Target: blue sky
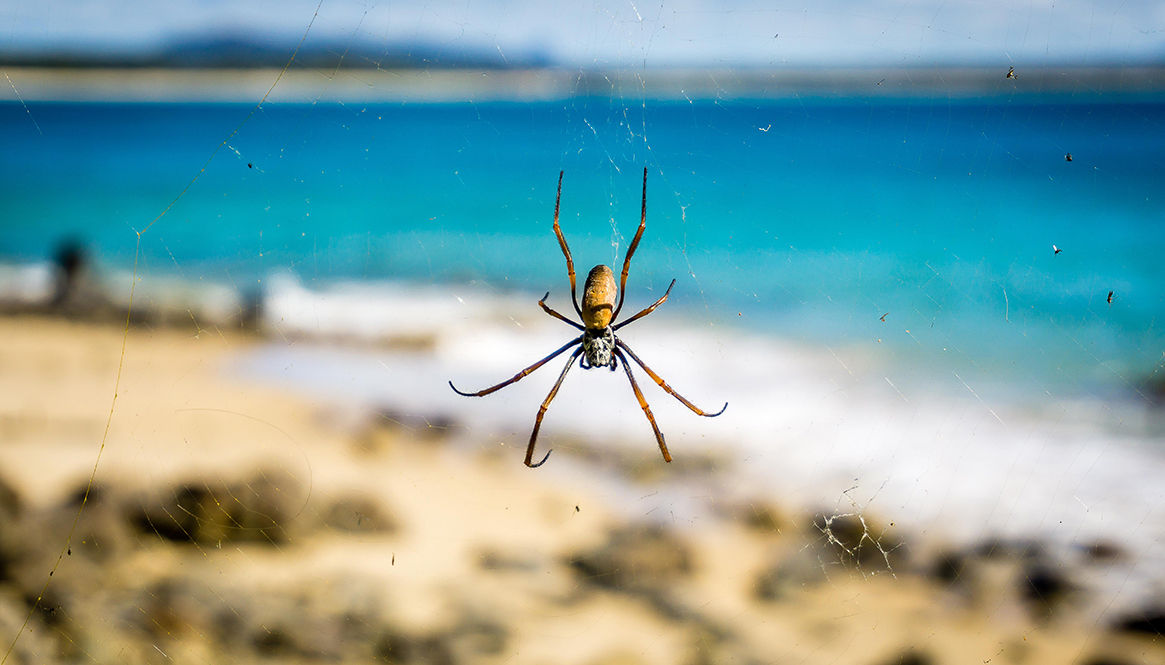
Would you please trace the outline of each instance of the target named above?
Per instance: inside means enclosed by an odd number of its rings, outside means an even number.
[[[1165,61],[1165,2],[1102,0],[1049,1],[931,0],[884,2],[840,0],[778,2],[693,0],[611,0],[564,2],[472,0],[417,2],[377,2],[356,0],[85,0],[7,0],[0,4],[0,51],[60,49],[126,52],[157,47],[177,38],[216,33],[248,34],[290,45],[299,40],[315,15],[311,39],[357,39],[394,45],[418,41],[454,50],[485,51],[516,57],[540,52],[561,65],[584,67],[794,65],[918,65],[970,63],[1014,63],[1029,66],[1040,63],[1127,64]]]

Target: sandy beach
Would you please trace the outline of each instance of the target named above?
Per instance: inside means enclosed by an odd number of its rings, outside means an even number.
[[[1043,67],[1022,72],[1026,85],[1020,88],[1000,74],[999,67],[857,67],[847,68],[797,67],[742,67],[713,70],[677,68],[652,71],[548,68],[538,69],[397,69],[347,65],[329,68],[172,69],[144,67],[112,68],[62,68],[9,66],[5,69],[11,82],[0,98],[16,101],[186,102],[241,102],[312,103],[337,100],[346,103],[533,101],[565,100],[582,95],[663,99],[686,102],[695,99],[794,99],[802,96],[830,98],[845,94],[887,99],[932,95],[943,98],[1011,94],[1036,91],[1042,94],[1151,93],[1162,88],[1163,70],[1159,67],[1076,67],[1066,77],[1062,68]]]
[[[716,501],[713,518],[680,529],[627,519],[599,490],[522,467],[514,453],[450,444],[451,430],[438,424],[420,427],[382,416],[361,418],[289,391],[242,380],[224,369],[271,342],[246,332],[190,328],[134,329],[34,317],[0,319],[0,475],[3,479],[0,632],[8,645],[29,617],[11,653],[12,662],[332,662],[731,663],[1165,663],[1159,617],[1100,622],[1083,610],[1072,569],[1045,557],[1038,543],[996,542],[954,552],[897,534],[892,515],[814,515],[760,500]],[[666,491],[678,481],[665,468],[622,478],[645,493]],[[725,470],[714,464],[683,468],[683,478],[726,479]],[[1095,551],[1092,566],[1120,552]]]

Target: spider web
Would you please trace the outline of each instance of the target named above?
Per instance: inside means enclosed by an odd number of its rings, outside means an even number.
[[[1162,512],[1160,283],[1163,17],[1154,5],[723,5],[377,5],[327,2],[150,8],[123,34],[105,6],[6,9],[4,135],[0,285],[5,311],[0,508],[0,628],[12,662],[166,661],[613,662],[1162,662]],[[571,317],[564,262],[551,228],[557,172],[563,170],[561,224],[581,280],[597,262],[618,268],[638,223],[642,167],[648,167],[646,232],[630,267],[626,313],[648,306],[676,279],[669,302],[619,336],[680,394],[721,417],[701,420],[634,370],[675,460],[666,465],[622,372],[571,370],[544,420],[535,458],[557,451],[537,472],[520,465],[533,421],[566,356],[488,398],[466,399],[448,389],[477,390],[509,377],[576,334],[537,310],[538,298]],[[234,48],[265,67],[238,72],[213,59]],[[70,260],[80,264],[67,296],[54,300]],[[226,35],[206,48],[173,33]],[[37,52],[75,67],[42,70]]]

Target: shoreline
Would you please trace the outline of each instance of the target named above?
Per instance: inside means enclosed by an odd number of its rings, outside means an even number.
[[[238,328],[271,327],[267,334],[342,348],[433,350],[440,339],[464,334],[475,327],[507,321],[534,330],[546,323],[544,315],[532,305],[541,295],[518,281],[495,285],[474,280],[420,281],[406,279],[363,279],[341,276],[306,284],[294,274],[267,273],[254,285],[240,289],[235,282],[187,279],[182,275],[156,271],[135,285],[134,321],[166,325],[190,324],[206,328]],[[1106,427],[1134,423],[1147,437],[1165,434],[1165,422],[1157,416],[1159,386],[1148,377],[1139,383],[1095,376],[1058,367],[1055,374],[1043,365],[1016,368],[1012,356],[981,354],[974,388],[959,378],[958,366],[933,349],[918,352],[914,338],[883,337],[876,331],[849,341],[843,332],[829,332],[801,323],[779,328],[761,312],[746,310],[737,317],[712,318],[697,312],[697,325],[692,325],[693,308],[672,302],[652,319],[683,330],[714,329],[727,335],[733,345],[756,339],[771,340],[810,356],[833,355],[833,363],[852,364],[869,376],[886,374],[894,388],[910,402],[919,391],[941,390],[948,397],[970,390],[992,404],[1037,418],[1061,401],[1080,404],[1090,416],[1069,419],[1082,422],[1098,415],[1089,404],[1103,403],[1122,412],[1120,418],[1103,418]],[[0,263],[0,313],[52,313],[55,266],[50,261]],[[132,273],[121,268],[102,266],[85,278],[84,295],[91,302],[75,312],[89,319],[99,311],[108,320],[124,319],[129,292],[116,286],[130,282]],[[786,317],[803,315],[802,310],[782,313]],[[724,304],[725,313],[737,311]]]
[[[747,68],[712,70],[662,69],[598,71],[548,68],[504,70],[410,69],[396,70],[341,67],[333,70],[277,69],[56,68],[21,66],[1,68],[11,81],[0,99],[16,102],[255,103],[264,98],[271,103],[372,103],[545,102],[592,96],[682,102],[763,99],[837,99],[850,97],[889,101],[916,98],[963,99],[1000,96],[1053,96],[1096,101],[1111,96],[1158,96],[1165,91],[1165,67],[1140,65],[1127,67],[1033,67],[1011,81],[992,66],[977,67]]]

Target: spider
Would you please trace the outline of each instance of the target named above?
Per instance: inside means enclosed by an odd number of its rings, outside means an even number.
[[[576,277],[571,253],[559,225],[559,210],[563,172],[559,173],[553,227],[566,261],[573,306],[583,325],[569,319],[546,305],[549,292],[537,303],[545,313],[580,330],[580,335],[506,381],[477,392],[461,392],[449,381],[450,387],[460,395],[470,397],[486,396],[520,380],[573,347],[578,346],[571,354],[559,377],[538,411],[527,449],[524,464],[531,468],[539,467],[548,460],[551,450],[538,463],[532,463],[537,437],[544,415],[577,358],[582,369],[606,367],[615,372],[621,361],[633,391],[653,430],[665,462],[672,462],[663,436],[630,368],[627,357],[637,364],[665,391],[698,415],[706,417],[716,417],[725,411],[727,403],[716,413],[705,412],[672,389],[663,379],[645,364],[615,333],[619,329],[649,314],[665,302],[676,282],[672,280],[664,295],[651,305],[622,322],[614,323],[622,309],[630,263],[645,229],[647,172],[644,168],[641,222],[624,259],[617,301],[613,271],[606,265],[595,265],[586,278],[581,308],[576,293]]]

